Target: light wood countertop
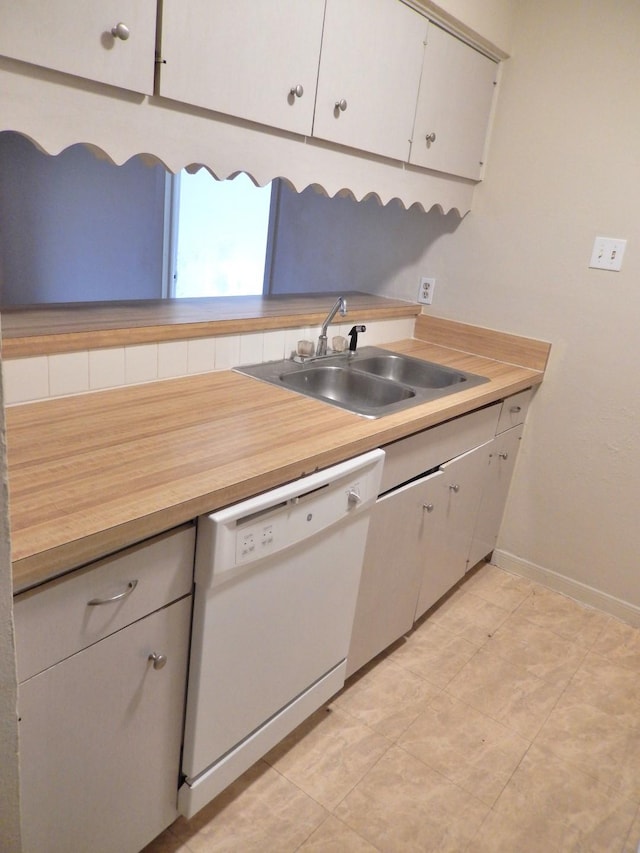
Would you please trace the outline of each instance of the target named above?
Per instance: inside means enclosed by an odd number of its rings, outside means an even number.
[[[484,330],[478,341],[464,336],[465,327],[425,318],[417,327],[417,334],[441,338],[439,344],[414,339],[388,344],[388,348],[490,377],[489,383],[373,421],[229,370],[11,407],[7,411],[7,425],[14,592],[18,592],[140,540],[221,507],[498,400],[542,381],[549,345],[498,334],[480,356],[462,350],[472,344],[478,351],[493,333]],[[461,350],[442,345],[452,334]]]
[[[161,342],[268,330],[321,325],[332,303],[339,294],[318,294],[165,299],[115,302],[71,303],[19,308],[2,308],[2,358],[16,358],[128,345]],[[348,301],[349,315],[357,318],[354,322],[414,317],[420,313],[420,306],[406,301],[357,292],[342,292]]]

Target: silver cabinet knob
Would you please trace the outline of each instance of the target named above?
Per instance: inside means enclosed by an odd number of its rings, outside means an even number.
[[[434,508],[434,504],[430,503],[428,504],[423,504],[423,509],[430,513],[432,512]]]
[[[455,493],[458,493],[460,489],[460,488],[459,484],[450,484],[449,487],[449,489]]]
[[[498,456],[500,459],[507,460],[508,458],[508,452],[500,452],[499,454],[498,452]]]
[[[516,414],[521,412],[521,406],[517,405],[514,405],[510,407],[510,413]]]
[[[436,140],[436,133],[434,132],[430,132],[432,133],[427,134],[425,138],[425,139],[428,145],[429,144],[434,143]]]
[[[124,41],[128,40],[130,36],[130,31],[127,25],[122,22],[118,22],[111,30],[113,37]]]
[[[347,109],[347,102],[344,98],[340,100],[335,102],[335,109],[340,111],[343,112]]]
[[[148,660],[153,663],[153,668],[156,670],[160,670],[165,666],[167,662],[167,658],[164,654],[152,653],[148,656]]]
[[[290,94],[298,98],[303,97],[304,91],[303,87],[300,83],[290,88]]]

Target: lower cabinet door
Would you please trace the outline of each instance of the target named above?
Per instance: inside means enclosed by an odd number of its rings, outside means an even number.
[[[523,431],[523,424],[510,429],[499,435],[488,445],[489,449],[485,479],[485,484],[468,557],[468,568],[470,569],[494,550],[496,544]]]
[[[441,466],[441,478],[434,482],[424,502],[432,509],[425,514],[423,573],[415,614],[416,619],[420,617],[460,580],[465,574],[468,555],[483,487],[486,458],[486,445],[482,445]]]
[[[347,676],[353,673],[411,629],[414,619],[416,601],[422,580],[425,550],[424,537],[429,489],[443,477],[439,470],[400,487],[379,498],[372,511],[347,665]]]
[[[188,596],[148,616],[29,679],[19,686],[21,794],[24,853],[136,853],[175,819],[181,745],[191,604]]]

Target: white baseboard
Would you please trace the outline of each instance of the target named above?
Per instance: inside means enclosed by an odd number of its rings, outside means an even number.
[[[495,549],[491,557],[491,563],[504,570],[531,580],[584,604],[608,613],[621,620],[636,627],[640,627],[640,607],[636,606],[582,583],[500,549]]]

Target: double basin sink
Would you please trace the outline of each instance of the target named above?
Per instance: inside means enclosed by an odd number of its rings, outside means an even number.
[[[293,360],[281,360],[234,368],[239,372],[267,382],[287,388],[369,418],[377,418],[409,407],[488,382],[488,378],[375,347],[363,347],[355,353],[341,353],[299,363]]]

